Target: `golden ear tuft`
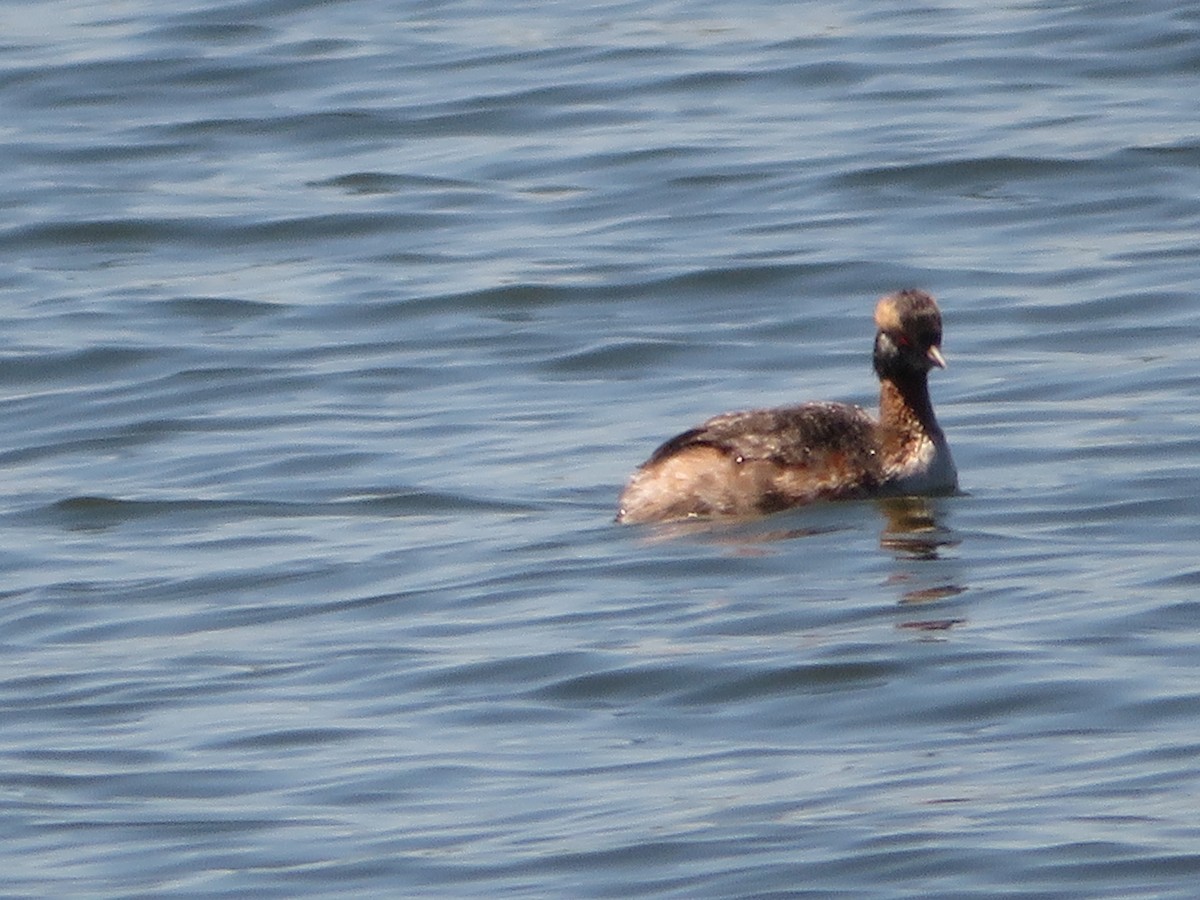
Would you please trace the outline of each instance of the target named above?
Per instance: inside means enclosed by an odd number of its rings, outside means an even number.
[[[877,327],[880,331],[895,333],[902,331],[900,314],[896,301],[895,295],[887,295],[880,299],[875,309],[874,320]]]

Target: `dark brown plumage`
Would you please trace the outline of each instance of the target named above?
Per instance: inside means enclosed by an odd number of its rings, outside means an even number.
[[[877,330],[873,362],[881,384],[879,421],[855,405],[826,402],[722,414],[665,442],[633,475],[620,498],[617,522],[630,523],[664,521],[692,517],[757,515],[825,499],[953,492],[958,477],[947,443],[934,415],[926,384],[929,369],[946,365],[940,351],[942,332],[940,312],[932,296],[922,291],[907,290],[882,297],[874,311]]]

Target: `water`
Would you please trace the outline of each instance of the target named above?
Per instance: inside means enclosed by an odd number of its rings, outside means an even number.
[[[1200,868],[1197,655],[1196,343],[1200,152],[1195,136],[1200,14],[1169,4],[631,4],[93,3],[63,0],[6,12],[0,57],[3,465],[0,641],[4,896],[826,897],[1193,897]],[[950,369],[933,374],[934,400],[958,461],[964,495],[930,501],[825,505],[738,526],[656,530],[612,526],[615,497],[626,475],[662,439],[720,410],[817,398],[872,403],[870,307],[880,293],[911,284],[941,299]]]

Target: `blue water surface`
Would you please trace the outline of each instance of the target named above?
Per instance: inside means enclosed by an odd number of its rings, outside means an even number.
[[[1197,501],[1200,176],[1200,13],[1179,4],[643,3],[98,3],[50,0],[2,17],[0,155],[0,409],[3,413],[0,573],[0,892],[6,896],[821,897],[1193,897],[1200,872]],[[944,310],[949,369],[933,374],[934,401],[960,468],[961,496],[814,506],[747,523],[642,529],[611,523],[623,479],[662,440],[719,411],[818,398],[874,404],[871,309],[878,295],[907,285],[935,292]]]

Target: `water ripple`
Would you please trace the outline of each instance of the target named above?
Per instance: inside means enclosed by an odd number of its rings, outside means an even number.
[[[1200,507],[1194,493],[1197,170],[1194,16],[1174,5],[1011,6],[558,4],[394,6],[240,0],[162,10],[65,3],[6,22],[3,246],[4,577],[0,616],[5,888],[18,895],[322,895],[718,897],[816,895],[1192,897],[1196,873],[1194,628]],[[721,410],[825,398],[873,405],[871,305],[879,294],[905,285],[932,289],[943,303],[950,368],[933,376],[934,400],[961,469],[962,493],[933,501],[833,503],[754,521],[629,530],[610,523],[621,480],[662,438]]]

